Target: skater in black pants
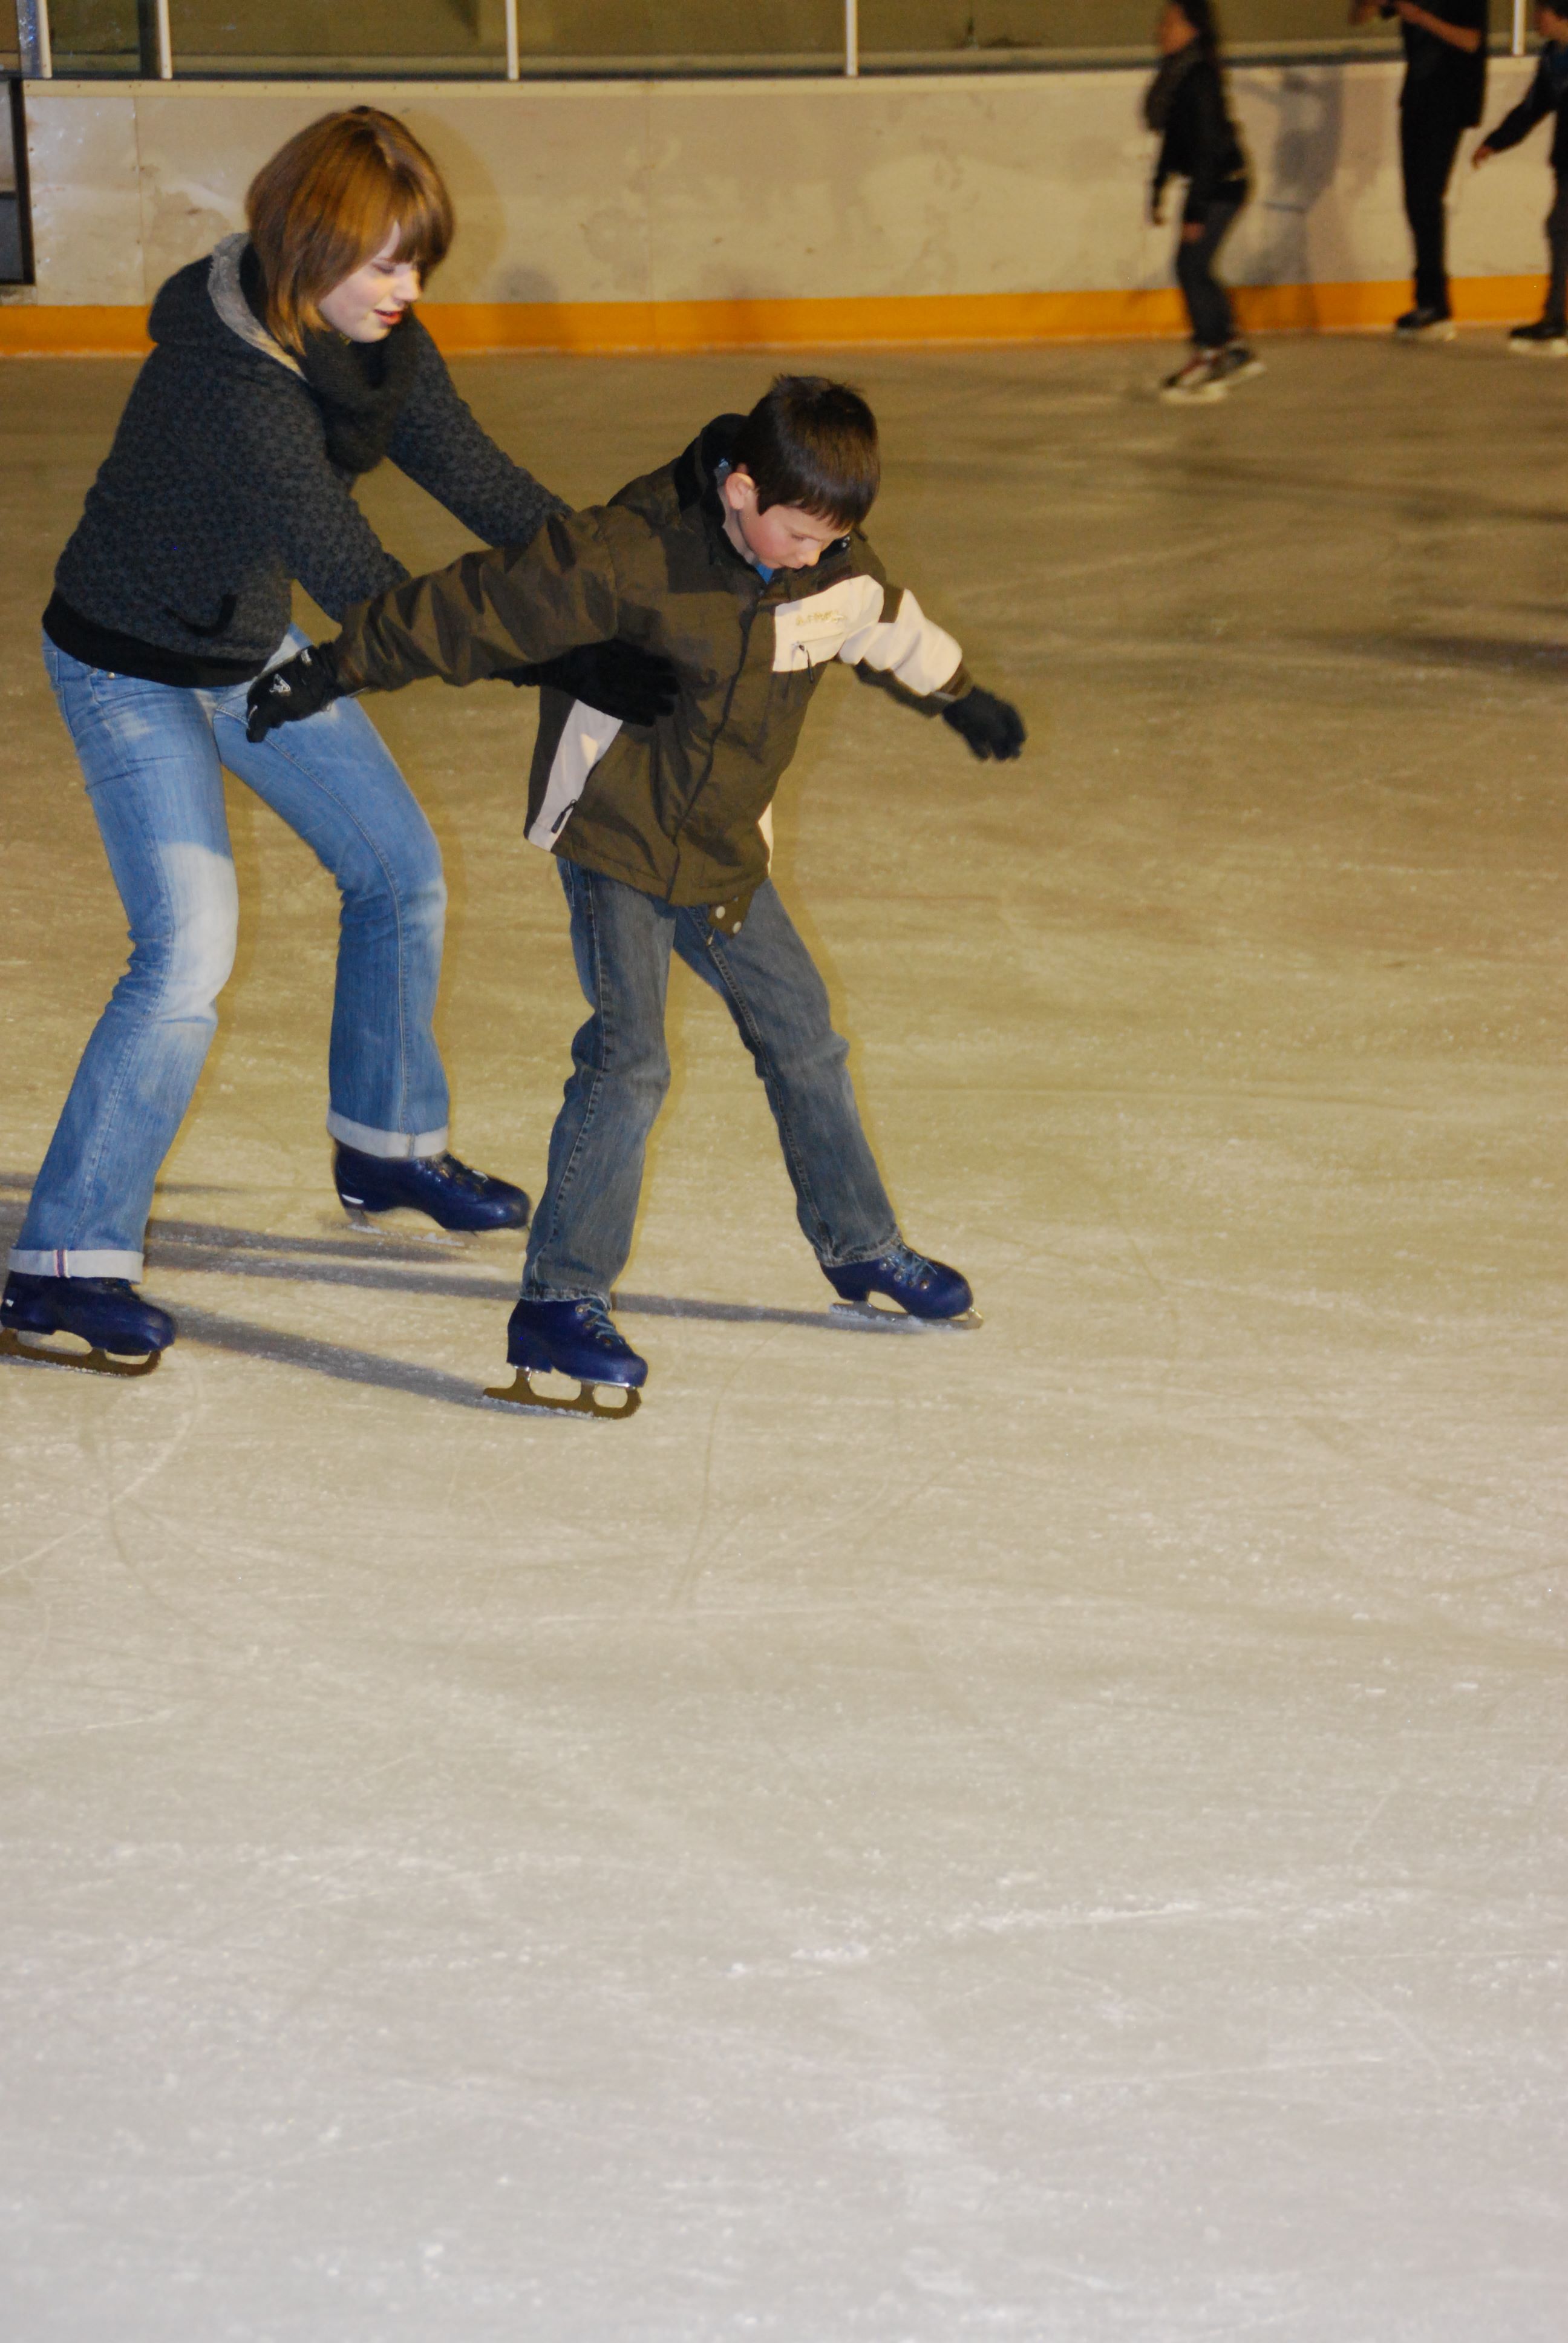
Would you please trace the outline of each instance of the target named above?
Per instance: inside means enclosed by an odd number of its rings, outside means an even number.
[[[1226,106],[1218,35],[1211,0],[1167,0],[1155,29],[1162,63],[1145,96],[1145,119],[1162,137],[1150,196],[1151,221],[1161,221],[1165,185],[1174,176],[1188,183],[1174,265],[1191,325],[1192,356],[1162,387],[1161,397],[1177,401],[1214,400],[1224,395],[1231,382],[1262,371],[1261,363],[1237,337],[1230,296],[1212,272],[1214,261],[1249,193],[1245,156]]]
[[[1445,196],[1462,131],[1479,125],[1484,106],[1489,0],[1434,0],[1427,6],[1415,0],[1354,0],[1350,21],[1359,26],[1377,16],[1400,18],[1407,67],[1401,94],[1401,151],[1406,210],[1415,250],[1414,307],[1396,319],[1394,331],[1401,338],[1446,340],[1453,335],[1446,259]]]
[[[1544,45],[1534,77],[1525,96],[1485,137],[1472,157],[1475,167],[1520,143],[1543,118],[1555,117],[1550,160],[1554,178],[1553,200],[1545,223],[1549,252],[1549,284],[1543,314],[1540,321],[1513,328],[1509,347],[1523,356],[1568,357],[1568,9],[1543,5],[1536,8],[1536,26]]]

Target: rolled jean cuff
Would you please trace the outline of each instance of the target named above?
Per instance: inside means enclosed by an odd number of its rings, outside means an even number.
[[[384,1131],[360,1124],[330,1111],[327,1119],[327,1131],[334,1139],[363,1154],[387,1161],[419,1160],[437,1157],[447,1151],[449,1140],[448,1126],[431,1132],[414,1134]]]
[[[896,1223],[887,1239],[869,1251],[858,1243],[852,1253],[842,1258],[829,1252],[818,1252],[817,1258],[824,1272],[867,1265],[880,1260],[890,1251],[903,1241]]]
[[[17,1274],[55,1279],[123,1279],[137,1283],[143,1275],[144,1257],[140,1252],[97,1250],[24,1250],[17,1248],[9,1252],[7,1268]]]

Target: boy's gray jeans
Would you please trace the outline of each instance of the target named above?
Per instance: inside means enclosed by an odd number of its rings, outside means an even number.
[[[724,937],[710,928],[703,909],[681,909],[561,858],[559,869],[569,908],[575,964],[592,1013],[573,1040],[574,1068],[551,1136],[546,1190],[534,1218],[523,1283],[524,1297],[544,1301],[609,1295],[629,1255],[648,1137],[668,1089],[670,1069],[665,1037],[666,998],[671,950],[723,997],[766,1089],[796,1196],[799,1224],[820,1262],[832,1267],[876,1258],[897,1240],[897,1223],[865,1135],[847,1069],[847,1044],[832,1030],[826,988],[770,881],[757,890],[739,936]]]

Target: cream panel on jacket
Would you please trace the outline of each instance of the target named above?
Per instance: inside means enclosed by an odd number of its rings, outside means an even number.
[[[887,589],[874,578],[859,575],[841,579],[821,592],[779,608],[775,613],[774,671],[790,672],[833,659],[891,672],[908,689],[923,697],[938,692],[957,675],[962,653],[955,639],[926,618],[914,596],[905,589]],[[883,617],[890,591],[897,598],[893,618]]]

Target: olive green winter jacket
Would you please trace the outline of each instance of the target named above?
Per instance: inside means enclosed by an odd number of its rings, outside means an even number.
[[[740,417],[712,422],[676,462],[627,486],[606,506],[551,517],[529,545],[470,552],[443,570],[396,588],[349,612],[336,649],[340,679],[348,689],[395,689],[427,675],[462,685],[614,636],[668,657],[679,679],[675,709],[649,728],[627,726],[556,690],[544,691],[529,790],[528,834],[531,841],[678,906],[707,905],[728,930],[768,872],[772,795],[791,758],[823,664],[835,656],[940,707],[970,689],[957,642],[925,618],[912,594],[893,585],[859,530],[832,544],[813,568],[762,576],[734,550],[724,532],[718,487]]]

